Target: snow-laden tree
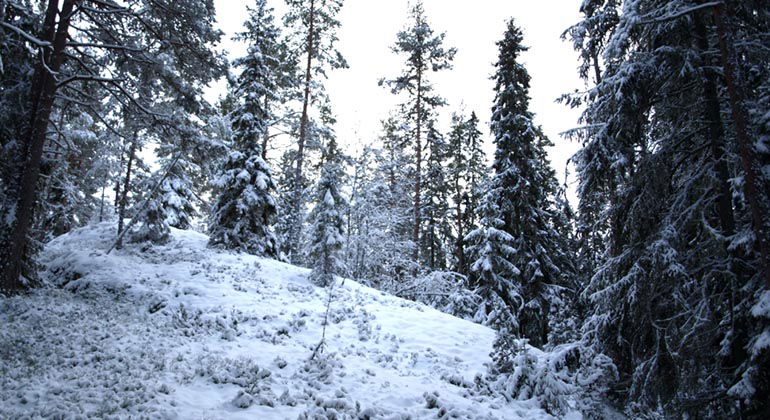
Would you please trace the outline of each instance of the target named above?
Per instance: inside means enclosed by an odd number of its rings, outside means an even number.
[[[498,42],[499,58],[496,64],[494,102],[491,127],[496,147],[493,165],[494,174],[486,187],[485,219],[479,232],[472,232],[468,237],[476,253],[483,252],[476,257],[472,271],[476,273],[478,287],[483,295],[490,296],[494,294],[502,299],[518,325],[517,334],[537,346],[546,345],[548,338],[548,325],[554,288],[563,282],[570,271],[572,262],[566,245],[553,223],[555,217],[554,200],[558,185],[544,149],[552,144],[533,122],[533,115],[529,109],[529,75],[519,60],[526,48],[522,44],[521,30],[510,20],[503,39]],[[496,265],[504,270],[491,276],[486,270],[495,270]],[[501,245],[486,245],[489,240],[498,241]],[[492,258],[499,262],[491,265]]]
[[[421,234],[422,262],[425,267],[430,270],[445,270],[451,262],[451,250],[455,240],[451,231],[449,211],[449,194],[451,186],[446,173],[446,163],[449,151],[445,138],[438,130],[433,121],[429,121],[426,130],[426,143],[428,154],[426,161],[424,178],[425,186],[422,190],[422,217],[425,221]]]
[[[233,128],[232,147],[224,164],[220,175],[214,182],[217,194],[217,200],[212,208],[209,228],[211,245],[266,256],[277,256],[276,239],[271,227],[276,211],[276,203],[272,194],[275,188],[271,169],[262,157],[260,142],[265,133],[268,112],[265,108],[265,99],[273,98],[276,84],[272,74],[275,57],[271,57],[262,50],[263,44],[273,45],[266,38],[275,40],[277,32],[273,25],[271,15],[264,2],[258,2],[256,9],[250,10],[250,17],[247,23],[248,34],[242,34],[240,38],[249,40],[247,55],[234,63],[244,68],[234,85],[234,108],[230,115]]]
[[[402,73],[393,79],[380,81],[389,85],[393,94],[407,94],[407,100],[402,106],[402,112],[413,130],[409,138],[414,148],[415,169],[414,174],[413,228],[412,240],[416,245],[420,243],[422,212],[422,184],[424,152],[422,135],[432,111],[445,103],[444,99],[435,93],[428,79],[429,73],[451,68],[456,49],[443,47],[445,33],[435,34],[427,20],[422,2],[418,1],[411,9],[409,15],[410,24],[407,28],[397,34],[397,41],[392,48],[394,52],[405,56],[405,65]],[[418,261],[419,247],[414,250],[413,260]]]
[[[0,232],[0,267],[2,274],[0,289],[8,293],[23,288],[23,277],[34,273],[23,272],[24,262],[29,259],[31,248],[27,245],[39,196],[40,176],[48,142],[55,141],[49,134],[61,131],[61,123],[54,118],[64,108],[87,113],[105,129],[119,131],[106,120],[130,108],[143,118],[142,128],[164,126],[172,130],[175,122],[163,109],[157,107],[158,102],[172,101],[187,113],[196,114],[203,110],[201,87],[222,74],[223,65],[213,46],[222,34],[213,27],[215,13],[212,1],[173,0],[145,0],[123,3],[83,0],[48,0],[33,8],[26,0],[0,3],[2,26],[2,43],[6,46],[24,46],[27,52],[34,51],[35,60],[12,62],[8,68],[13,71],[27,65],[26,75],[20,81],[30,81],[15,93],[22,99],[19,118],[9,121],[15,133],[13,147],[5,148],[4,161],[9,162],[2,186],[4,195]],[[13,55],[14,61],[25,54]],[[3,61],[10,57],[3,52]]]
[[[754,116],[767,115],[759,100],[762,75],[767,73],[766,54],[756,47],[767,37],[770,9],[768,2],[720,2],[640,0],[593,0],[582,3],[583,20],[567,31],[582,56],[581,74],[589,84],[588,92],[570,96],[572,105],[585,105],[581,128],[574,133],[584,146],[574,158],[579,176],[579,225],[581,249],[592,270],[584,292],[590,309],[584,328],[586,340],[613,358],[621,375],[616,394],[632,416],[658,415],[669,417],[732,418],[761,418],[768,413],[768,346],[761,343],[767,335],[768,316],[762,298],[768,286],[767,233],[767,193],[759,168],[762,155],[748,139],[754,137],[745,107],[754,103]]]
[[[482,148],[482,134],[478,127],[479,119],[473,111],[469,117],[459,114],[452,114],[452,123],[448,137],[448,144],[446,174],[449,187],[450,210],[454,235],[457,243],[447,245],[452,247],[455,258],[454,270],[463,274],[467,274],[467,258],[464,240],[465,235],[477,227],[477,212],[481,196],[481,186],[488,180],[489,172],[485,154]]]
[[[518,320],[514,315],[524,304],[520,285],[512,280],[521,274],[521,270],[513,262],[516,251],[515,238],[506,231],[503,213],[497,202],[497,194],[492,188],[500,188],[489,186],[482,198],[479,209],[480,217],[479,227],[470,232],[464,240],[468,245],[468,253],[474,257],[469,268],[476,291],[483,299],[484,305],[478,309],[477,318],[484,319],[491,313],[492,318],[484,322],[494,325],[502,335],[518,333],[519,325]]]
[[[161,204],[165,213],[165,221],[169,226],[181,229],[190,229],[192,226],[192,220],[198,215],[194,203],[198,200],[193,190],[193,183],[188,174],[192,171],[193,164],[186,160],[180,158],[169,171],[168,175],[161,185],[159,192]],[[167,169],[173,162],[173,160],[164,162],[161,167]]]
[[[392,118],[383,122],[383,132],[381,138],[382,148],[374,148],[368,153],[369,157],[362,156],[360,160],[367,159],[361,163],[363,175],[358,176],[357,186],[350,204],[350,220],[348,233],[347,258],[349,271],[354,278],[376,288],[393,292],[403,289],[407,280],[418,269],[411,257],[415,245],[411,240],[412,203],[409,193],[412,189],[409,157],[404,153],[403,142],[404,128]]]
[[[296,96],[295,89],[298,85],[296,64],[297,54],[292,54],[287,40],[283,38],[280,28],[276,26],[274,9],[269,7],[267,0],[255,0],[253,6],[247,8],[249,17],[244,23],[245,31],[236,34],[234,39],[247,44],[249,53],[245,56],[234,61],[233,66],[242,67],[244,71],[259,72],[254,75],[254,80],[259,82],[260,86],[255,86],[254,93],[260,95],[262,102],[262,118],[265,128],[261,141],[262,158],[267,161],[267,154],[270,136],[269,128],[276,125],[285,117],[278,107],[288,100]]]
[[[213,183],[218,197],[212,208],[211,219],[209,223],[210,245],[264,256],[276,256],[276,239],[271,227],[272,221],[276,211],[276,203],[271,193],[274,188],[270,168],[262,158],[259,148],[240,150],[237,146],[229,152],[220,175]]]
[[[333,283],[335,275],[343,274],[344,267],[344,257],[342,253],[344,242],[344,214],[347,203],[341,192],[344,173],[340,153],[337,149],[336,142],[332,139],[327,146],[324,155],[320,178],[314,189],[314,207],[307,218],[310,224],[309,231],[309,259],[312,270],[310,278],[317,286],[327,286]]]
[[[148,194],[135,210],[134,218],[138,221],[133,226],[129,234],[129,238],[131,242],[147,242],[155,244],[165,244],[170,238],[170,231],[167,214],[162,201],[161,197],[156,194]],[[158,178],[163,176],[158,173],[153,177],[149,178],[143,185],[146,188],[152,188],[151,185],[160,181]]]

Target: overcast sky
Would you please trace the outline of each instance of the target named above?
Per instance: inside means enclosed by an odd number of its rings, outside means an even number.
[[[566,161],[577,149],[577,145],[560,138],[559,133],[577,125],[578,112],[554,102],[560,95],[584,86],[577,75],[577,56],[567,42],[562,42],[559,37],[566,28],[578,21],[580,0],[423,0],[424,6],[430,24],[436,32],[446,32],[445,46],[458,48],[453,69],[429,75],[436,89],[449,103],[441,112],[442,130],[446,130],[451,112],[464,108],[468,113],[474,110],[484,124],[483,130],[489,139],[488,124],[493,96],[493,83],[490,79],[497,54],[495,42],[501,38],[508,18],[513,17],[523,29],[526,44],[530,47],[523,60],[532,78],[531,95],[531,109],[536,115],[536,120],[556,146],[549,151],[553,165],[562,181]],[[363,143],[370,142],[380,133],[380,123],[400,100],[385,88],[378,86],[377,81],[383,77],[390,78],[396,76],[402,67],[403,59],[389,51],[398,31],[406,26],[410,0],[345,0],[341,13],[338,48],[348,61],[351,68],[332,72],[326,84],[338,122],[336,129],[339,140],[351,152],[357,151]],[[245,8],[251,0],[215,0],[220,28],[227,34],[223,46],[233,58],[242,55],[245,48],[230,41],[232,34],[240,30],[246,16]],[[284,9],[283,0],[273,0],[270,4],[280,15]],[[222,90],[221,85],[212,91]]]

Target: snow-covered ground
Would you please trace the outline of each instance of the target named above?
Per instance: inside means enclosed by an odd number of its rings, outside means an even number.
[[[24,297],[0,298],[0,418],[130,418],[231,419],[359,418],[408,419],[435,418],[485,419],[530,419],[551,418],[533,401],[510,401],[478,391],[473,378],[485,372],[495,333],[490,329],[340,278],[333,289],[325,349],[317,358],[309,359],[320,341],[329,289],[315,287],[307,280],[308,270],[267,259],[207,249],[207,237],[196,232],[173,230],[173,240],[165,246],[145,247],[136,244],[105,255],[116,233],[112,225],[100,223],[52,240],[41,256],[45,269],[42,277],[51,285]]]

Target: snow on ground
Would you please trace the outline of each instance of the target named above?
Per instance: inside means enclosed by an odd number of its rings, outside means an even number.
[[[473,382],[476,375],[485,372],[495,333],[490,329],[439,312],[431,308],[388,295],[347,280],[339,280],[334,288],[324,353],[309,360],[320,340],[329,290],[315,287],[307,280],[308,270],[264,258],[206,249],[207,237],[196,232],[174,230],[172,242],[164,246],[132,245],[105,255],[116,233],[110,224],[87,227],[51,241],[41,256],[44,278],[52,285],[22,297],[0,298],[0,418],[138,418],[221,419],[372,418],[395,419],[449,418],[472,419],[532,419],[549,418],[534,401],[512,402],[480,392]]]

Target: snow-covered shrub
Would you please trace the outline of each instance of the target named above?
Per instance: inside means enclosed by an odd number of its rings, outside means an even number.
[[[498,334],[495,344],[494,362],[486,379],[489,383],[489,388],[493,393],[502,395],[507,401],[536,398],[543,409],[554,415],[563,415],[575,408],[591,418],[601,411],[601,405],[608,386],[617,378],[617,370],[610,358],[579,342],[568,343],[558,346],[547,352],[542,351],[529,345],[526,339],[517,339],[509,334]]]
[[[397,296],[423,303],[441,311],[466,320],[479,321],[475,316],[482,303],[482,298],[466,287],[467,283],[466,277],[459,273],[447,271],[435,271],[413,279],[400,290],[396,292]]]

